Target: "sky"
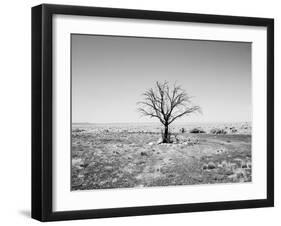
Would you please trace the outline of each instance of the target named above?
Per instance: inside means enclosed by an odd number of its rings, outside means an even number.
[[[236,122],[251,121],[251,43],[241,42],[232,42],[154,38],[109,36],[71,34],[71,65],[72,87],[72,122],[107,123],[157,122],[157,120],[141,116],[137,109],[137,102],[142,100],[142,93],[148,89],[155,86],[156,81],[162,82],[167,81],[172,85],[176,82],[192,97],[192,102],[202,108],[202,114],[197,113],[191,114],[176,121],[179,122]]]

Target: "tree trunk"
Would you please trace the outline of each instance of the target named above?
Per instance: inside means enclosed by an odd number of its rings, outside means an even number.
[[[164,125],[165,127],[163,137],[163,143],[169,143],[170,142],[169,135],[168,125]]]

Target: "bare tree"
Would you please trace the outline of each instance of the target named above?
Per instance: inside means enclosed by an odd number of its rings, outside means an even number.
[[[163,140],[161,141],[164,143],[170,143],[169,125],[177,119],[185,115],[198,111],[200,111],[200,107],[196,106],[191,103],[191,97],[187,95],[187,93],[179,86],[175,84],[171,89],[166,81],[163,83],[156,82],[156,87],[148,90],[143,93],[144,99],[143,101],[138,102],[139,107],[138,110],[143,116],[148,116],[152,118],[158,118],[164,126]]]

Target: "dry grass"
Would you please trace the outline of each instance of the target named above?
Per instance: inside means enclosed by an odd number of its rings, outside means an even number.
[[[248,182],[251,181],[251,135],[243,134],[224,134],[220,135],[206,134],[192,134],[186,133],[177,135],[179,142],[175,144],[157,144],[157,140],[161,137],[160,133],[152,132],[138,132],[106,130],[99,132],[80,128],[81,131],[73,131],[72,136],[72,190],[103,189],[111,188],[140,187],[177,185],[220,183]]]

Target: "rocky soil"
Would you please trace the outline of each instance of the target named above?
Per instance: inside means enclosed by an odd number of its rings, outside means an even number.
[[[158,132],[140,131],[131,131],[127,129],[116,130],[108,128],[99,129],[87,127],[74,127],[72,134],[72,179],[71,190],[103,189],[117,188],[161,186],[223,183],[251,182],[251,135],[246,133],[238,134],[240,133],[199,133],[179,132],[173,134],[173,144],[162,144],[159,139],[162,135]]]

